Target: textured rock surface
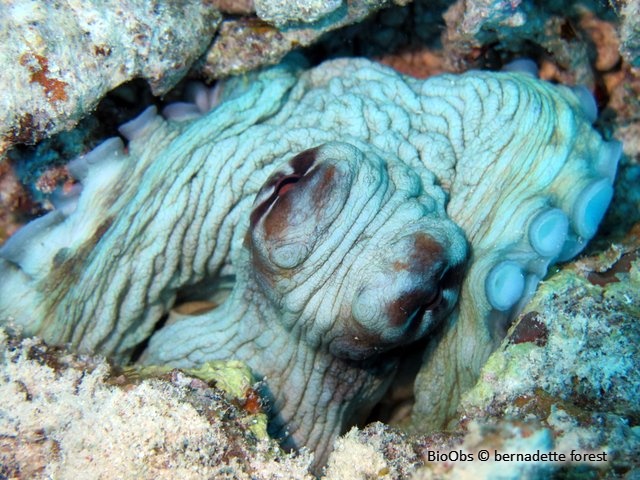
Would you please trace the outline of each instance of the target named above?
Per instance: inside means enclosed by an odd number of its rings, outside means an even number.
[[[424,461],[418,452],[419,448],[418,444],[407,436],[380,423],[373,423],[363,429],[354,428],[336,441],[323,477],[328,480],[335,479],[352,479],[377,478],[400,479],[409,478]]]
[[[593,464],[594,469],[608,468],[608,472],[640,471],[640,433],[637,424],[640,413],[640,369],[640,235],[640,228],[636,227],[628,238],[600,255],[579,260],[542,283],[537,293],[512,328],[500,349],[493,354],[483,369],[479,382],[463,399],[459,413],[461,419],[505,418],[514,421],[539,421],[540,425],[553,433],[553,450],[568,453],[574,448],[584,452],[606,450],[608,464]]]
[[[132,0],[127,2],[113,1],[65,1],[54,3],[33,1],[3,2],[0,8],[0,66],[0,84],[3,93],[0,97],[0,108],[4,113],[0,122],[0,154],[13,143],[34,142],[46,136],[74,126],[82,116],[91,111],[103,95],[120,84],[135,78],[146,78],[155,94],[163,94],[178,82],[208,45],[220,19],[218,12],[206,1],[174,2]]]
[[[102,359],[74,355],[33,340],[18,341],[1,332],[0,393],[0,474],[12,478],[74,478],[79,468],[90,477],[107,478],[200,478],[211,476],[216,478],[261,479],[276,478],[309,479],[310,455],[284,455],[273,441],[257,440],[250,429],[259,407],[252,395],[230,393],[235,387],[220,389],[224,375],[208,385],[199,378],[175,371],[144,379],[137,372],[114,373]],[[454,432],[417,437],[404,434],[380,423],[352,430],[337,441],[322,476],[325,480],[466,478],[470,475],[488,478],[545,478],[553,472],[611,478],[617,473],[633,474],[640,466],[640,435],[632,417],[600,409],[602,403],[592,405],[579,390],[582,384],[571,379],[576,373],[586,373],[575,359],[576,348],[568,356],[553,354],[544,363],[539,353],[554,344],[570,345],[573,335],[586,339],[579,331],[552,323],[551,330],[532,329],[526,314],[487,364],[478,386],[465,397],[460,426]],[[483,449],[504,453],[569,452],[574,449],[584,452],[607,452],[608,463],[578,464],[477,461],[478,452]],[[557,275],[554,281],[542,288],[531,305],[553,316],[549,301],[568,308],[552,288],[562,285],[573,289],[577,272],[574,268]],[[582,353],[611,365],[615,352],[598,350]],[[442,457],[453,452],[473,455],[476,461],[451,461]],[[599,297],[591,282],[587,282],[579,302]],[[516,372],[521,367],[547,390],[533,386],[529,378]],[[627,273],[616,274],[637,276],[637,260]],[[514,361],[515,368],[506,368],[505,359]],[[561,367],[545,368],[555,360]],[[589,341],[611,341],[593,336]],[[625,328],[638,328],[631,322],[626,322]],[[607,400],[609,406],[618,402]]]
[[[135,381],[129,376],[113,374],[103,359],[75,356],[62,350],[49,348],[37,340],[16,341],[1,331],[0,338],[0,475],[4,478],[77,478],[78,471],[88,478],[177,478],[266,479],[284,476],[298,479],[311,478],[307,471],[311,458],[305,455],[294,457],[283,454],[273,440],[255,438],[250,429],[260,405],[255,405],[255,398],[233,396],[196,378],[174,371],[157,378]]]
[[[331,0],[327,1],[319,0],[296,0],[292,1],[274,0],[255,0],[254,5],[259,18],[280,28],[290,24],[303,23],[313,23],[324,18],[343,5],[343,0]]]
[[[202,64],[198,68],[208,80],[246,72],[257,67],[277,63],[292,49],[311,45],[327,32],[361,21],[377,10],[394,5],[406,5],[408,0],[355,0],[343,2],[339,8],[327,16],[310,23],[300,23],[279,29],[261,20],[249,17],[236,19],[227,19],[221,24],[220,33],[208,50]],[[291,2],[278,2],[264,2],[282,6],[284,12],[291,12],[290,7]],[[336,2],[310,2],[320,4],[332,3]],[[308,3],[301,0],[300,4]]]
[[[443,43],[449,68],[464,70],[479,63],[488,52],[508,58],[515,56],[550,58],[562,74],[564,83],[582,84],[593,88],[595,80],[591,65],[593,55],[592,44],[588,41],[590,25],[587,20],[598,14],[612,21],[616,20],[615,13],[594,2],[588,5],[571,1],[540,3],[524,2],[498,2],[491,0],[468,1],[460,0],[451,6],[444,16],[447,27],[443,37]],[[615,35],[605,37],[615,41]]]
[[[621,11],[622,19],[621,34],[622,46],[621,50],[627,62],[634,68],[640,68],[640,27],[638,23],[638,19],[640,14],[640,3],[636,0],[628,0],[620,3],[622,3]]]
[[[640,356],[640,239],[632,236],[628,244],[616,244],[599,256],[579,260],[542,283],[536,295],[512,328],[502,349],[494,354],[484,367],[480,382],[462,403],[465,409],[486,409],[489,404],[514,402],[525,403],[546,395],[589,411],[612,412],[630,420],[640,418],[640,371],[637,366]]]

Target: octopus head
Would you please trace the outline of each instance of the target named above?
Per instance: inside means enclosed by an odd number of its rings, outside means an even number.
[[[370,147],[333,142],[304,151],[295,156],[268,179],[256,197],[246,241],[251,255],[254,287],[278,313],[278,321],[314,348],[327,351],[336,357],[356,361],[364,360],[421,338],[447,315],[456,301],[466,254],[466,245],[462,232],[446,216],[442,192],[432,184],[425,187],[425,180],[397,159],[384,159]]]

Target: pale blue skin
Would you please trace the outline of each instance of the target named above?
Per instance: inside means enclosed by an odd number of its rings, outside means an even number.
[[[0,250],[0,320],[21,324],[26,333],[42,335],[49,343],[70,343],[81,351],[100,352],[125,361],[134,347],[152,334],[159,319],[177,303],[194,300],[215,300],[221,306],[197,315],[170,314],[169,321],[151,339],[142,361],[186,367],[221,358],[240,358],[265,380],[264,392],[270,400],[271,430],[287,446],[309,445],[322,463],[335,437],[380,399],[393,377],[403,346],[429,334],[432,338],[417,382],[415,411],[424,427],[439,427],[453,414],[460,394],[472,385],[482,364],[501,337],[504,324],[531,293],[552,262],[577,254],[594,232],[608,204],[620,148],[618,143],[604,142],[591,126],[593,113],[568,88],[552,86],[525,73],[474,73],[421,80],[407,78],[372,62],[351,59],[329,62],[301,74],[292,63],[273,68],[251,80],[233,80],[223,87],[224,101],[208,114],[189,122],[165,121],[150,111],[122,131],[130,140],[126,155],[116,140],[69,166],[84,184],[76,208],[67,206],[27,226]]]

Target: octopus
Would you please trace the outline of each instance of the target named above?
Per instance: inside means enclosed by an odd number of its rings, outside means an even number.
[[[68,344],[78,351],[104,354],[124,363],[142,348],[139,363],[189,368],[217,359],[242,359],[263,382],[260,393],[267,399],[271,434],[287,448],[310,447],[322,463],[339,433],[365,417],[388,388],[410,343],[425,341],[424,361],[415,383],[416,409],[427,428],[441,426],[451,419],[461,394],[473,384],[484,361],[502,338],[506,327],[552,264],[575,257],[593,237],[612,197],[621,143],[604,139],[593,126],[598,111],[588,90],[543,82],[529,69],[515,66],[500,72],[473,71],[418,80],[364,59],[336,59],[307,70],[295,58],[250,77],[232,79],[213,91],[199,89],[192,104],[171,105],[161,117],[153,107],[119,129],[124,139],[115,136],[67,165],[80,187],[59,202],[56,209],[24,226],[0,250],[0,322],[20,325],[24,334],[37,335],[54,344]]]

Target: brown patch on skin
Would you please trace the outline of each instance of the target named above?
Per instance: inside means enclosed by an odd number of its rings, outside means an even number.
[[[276,187],[276,191],[278,196],[282,196],[290,190],[292,190],[297,182],[301,177],[294,174],[283,178]]]
[[[296,170],[295,174],[284,177],[274,189],[278,201],[266,216],[263,223],[266,237],[280,236],[286,229],[290,220],[290,216],[295,204],[301,203],[300,207],[320,213],[324,208],[327,198],[330,198],[331,188],[334,181],[336,170],[334,165],[320,165],[305,172],[302,177]],[[311,189],[311,199],[306,195],[296,195],[296,190],[307,190]],[[310,183],[321,175],[320,181]]]
[[[406,322],[410,315],[414,313],[421,305],[430,303],[430,299],[425,302],[425,292],[418,290],[414,290],[391,302],[387,307],[386,312],[389,319],[389,324],[394,327],[400,327]]]
[[[270,177],[265,183],[258,194],[258,196],[265,191],[273,188],[273,192],[268,198],[253,209],[250,215],[250,227],[254,228],[269,208],[278,197],[278,186],[284,178],[292,176],[292,174],[286,174],[282,172],[277,172]],[[299,153],[291,159],[288,163],[294,170],[293,174],[301,177],[307,173],[307,172],[315,162],[317,158],[317,152],[320,147],[315,147]]]
[[[278,200],[277,205],[269,211],[263,222],[266,238],[280,235],[287,227],[293,206],[297,199],[290,193],[296,189],[289,184],[296,183],[301,184],[303,189],[315,176],[324,171],[324,175],[320,184],[314,188],[312,199],[315,209],[321,209],[326,197],[326,192],[334,176],[335,167],[322,165],[315,168],[311,168],[316,160],[317,154],[317,148],[304,151],[293,158],[290,163],[294,170],[293,174],[280,178],[278,183],[274,188],[274,192],[266,202]],[[286,181],[294,178],[293,182]],[[316,194],[317,189],[321,191]]]
[[[423,277],[425,273],[435,281],[440,280],[437,274],[444,264],[444,249],[434,238],[420,231],[414,237],[414,245],[407,268],[398,269],[404,262],[393,262],[393,269],[397,271],[406,270],[418,275],[418,279]],[[424,285],[416,284],[416,288],[389,304],[386,309],[390,325],[396,327],[402,326],[413,312],[419,309],[424,310],[433,310],[441,301],[441,285]],[[415,317],[422,317],[421,311]]]
[[[545,324],[538,319],[538,312],[527,312],[515,326],[513,331],[510,336],[509,341],[513,344],[527,343],[530,342],[538,346],[544,346],[547,342],[549,332]]]
[[[317,159],[317,154],[320,147],[311,148],[299,153],[290,160],[289,163],[294,170],[294,174],[295,173],[302,176],[313,166]]]
[[[277,197],[277,192],[276,194],[275,188],[273,194],[264,201],[255,207],[252,211],[250,215],[250,228],[254,228],[257,224],[259,220],[263,217],[266,212]],[[274,187],[279,182],[281,177],[272,177],[263,187],[263,189],[268,189]]]
[[[108,218],[101,223],[94,233],[89,241],[90,247],[92,249],[94,245],[98,243],[98,242],[110,227],[113,222],[113,218]]]
[[[277,206],[269,211],[264,220],[263,224],[266,238],[272,238],[279,235],[284,231],[285,231],[289,222],[289,216],[292,209],[292,199],[291,195],[284,195],[283,197],[279,197]]]
[[[314,206],[318,211],[322,208],[326,200],[329,196],[328,194],[334,182],[334,178],[336,174],[336,169],[334,165],[329,165],[324,171],[321,181],[316,185],[312,197],[312,201]]]
[[[52,260],[52,263],[54,268],[58,268],[63,265],[67,258],[69,253],[69,249],[67,248],[62,248],[57,251]]]
[[[427,234],[421,232],[416,234],[415,239],[414,249],[411,256],[412,266],[417,264],[420,268],[429,265],[435,264],[436,262],[441,263],[444,257],[444,251],[442,246],[437,241]]]
[[[47,316],[54,317],[56,307],[65,297],[68,293],[69,288],[77,281],[89,255],[93,252],[95,247],[102,237],[111,226],[114,220],[112,216],[102,222],[95,231],[93,235],[80,246],[77,250],[73,251],[66,247],[59,249],[54,256],[52,260],[53,266],[51,270],[51,275],[47,278],[46,283],[42,288],[47,292],[46,299]]]
[[[68,255],[68,250],[65,248],[59,250],[54,257],[54,261],[57,267],[53,269],[49,282],[53,290],[60,291],[61,298],[66,292],[66,288],[70,282],[77,278],[80,272],[84,267],[85,261],[96,245],[111,226],[114,219],[111,217],[104,220],[98,227],[92,236],[72,255]],[[57,295],[50,295],[51,305],[56,305],[60,299],[53,298]]]
[[[38,83],[43,87],[46,96],[51,103],[62,101],[66,101],[68,98],[66,91],[67,84],[57,79],[50,77],[51,72],[49,71],[47,58],[37,54],[25,53],[20,58],[20,64],[28,68],[31,74],[30,83]]]
[[[417,232],[414,238],[414,246],[409,263],[396,261],[391,265],[395,271],[407,270],[416,274],[420,277],[424,277],[425,273],[435,281],[439,281],[437,274],[443,264],[444,252],[443,248],[435,239],[423,232]],[[392,302],[387,307],[387,314],[389,318],[389,324],[394,327],[402,326],[413,312],[419,309],[424,310],[433,310],[441,301],[441,285],[424,285],[416,284],[415,289],[408,292]],[[421,317],[421,311],[416,315]]]
[[[329,352],[334,356],[343,360],[359,362],[376,355],[386,350],[388,346],[384,345],[380,336],[366,331],[358,322],[351,318],[344,323],[347,325],[346,332],[334,338],[329,344]]]
[[[397,272],[403,271],[405,270],[409,270],[409,264],[405,262],[395,261],[392,265],[392,269]]]

